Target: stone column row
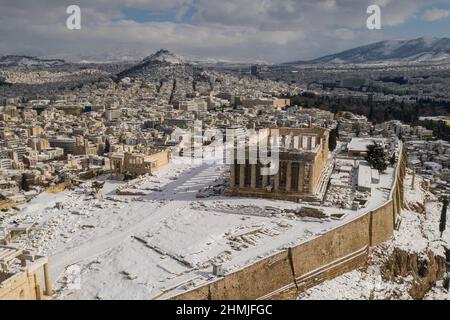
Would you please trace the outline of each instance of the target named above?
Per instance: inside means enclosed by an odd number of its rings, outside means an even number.
[[[320,144],[320,138],[316,136],[301,136],[303,135],[296,136],[288,135],[284,135],[282,136],[281,137],[281,146],[283,146],[289,149],[293,148],[294,149],[304,149],[308,151],[310,151],[314,149],[316,145]]]
[[[230,166],[230,187],[232,188],[236,187],[236,173],[239,172],[239,182],[238,187],[241,188],[249,187],[253,189],[260,187],[264,188],[268,186],[269,176],[266,175],[262,176],[262,185],[260,186],[257,185],[257,165],[255,164],[248,165],[244,164],[234,164]],[[294,191],[292,188],[292,167],[293,161],[288,161],[285,168],[286,186],[285,191],[289,192]],[[305,176],[305,163],[301,162],[299,164],[298,178],[298,182],[296,192],[303,192],[305,186],[304,182]],[[281,165],[280,169],[276,175],[274,175],[274,191],[280,191]],[[312,189],[313,185],[313,181],[314,173],[311,169],[309,177],[309,189]],[[247,167],[251,171],[250,180],[250,185],[246,185],[246,171]]]

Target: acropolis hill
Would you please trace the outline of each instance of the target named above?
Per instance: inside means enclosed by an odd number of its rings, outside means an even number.
[[[324,298],[323,290],[337,298],[391,298],[418,299],[445,296],[445,275],[448,258],[448,223],[441,216],[448,193],[450,149],[446,136],[448,121],[445,115],[418,117],[422,109],[402,100],[401,93],[417,91],[400,87],[385,94],[380,78],[367,87],[352,72],[383,72],[373,66],[347,67],[278,65],[219,66],[190,62],[164,49],[138,62],[75,64],[27,57],[2,59],[0,67],[0,285],[0,299],[293,299]],[[415,78],[421,71],[441,75],[446,67],[420,66],[409,75],[422,91],[426,84]],[[395,120],[384,110],[402,108],[402,117],[417,117],[415,122]],[[248,132],[255,132],[268,150],[247,137]],[[229,144],[226,133],[232,129],[237,140]],[[337,79],[327,83],[323,78],[330,71]],[[367,284],[355,294],[357,281]]]

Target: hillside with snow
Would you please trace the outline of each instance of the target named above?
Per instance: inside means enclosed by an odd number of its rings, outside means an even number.
[[[169,79],[186,79],[193,78],[195,74],[195,68],[191,63],[187,63],[185,59],[167,50],[162,49],[151,55],[145,58],[140,62],[121,72],[116,76],[120,79],[125,77],[136,78],[159,81],[166,81]]]
[[[57,59],[42,59],[35,57],[25,56],[13,55],[4,56],[0,57],[0,68],[9,68],[11,67],[28,68],[32,67],[47,68],[55,67],[64,65],[67,63],[63,60]]]
[[[318,64],[329,63],[335,64],[348,63],[353,63],[357,64],[362,63],[397,62],[450,62],[450,38],[421,38],[410,40],[391,40],[383,41],[355,48],[309,61],[308,63]]]
[[[144,59],[143,58],[143,63],[159,63],[178,64],[182,64],[186,63],[184,59],[184,58],[164,49],[162,49]]]

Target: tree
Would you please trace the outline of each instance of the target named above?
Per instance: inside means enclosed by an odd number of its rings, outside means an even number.
[[[22,174],[21,183],[21,189],[25,191],[29,191],[29,183],[27,179],[25,174]]]
[[[330,131],[329,140],[329,149],[330,151],[334,151],[336,149],[337,143],[337,129],[334,129]]]
[[[105,153],[109,153],[110,151],[110,144],[109,139],[106,139],[105,143],[104,150]]]
[[[383,148],[380,144],[376,143],[373,144],[368,146],[367,149],[367,153],[366,160],[370,165],[373,168],[377,170],[381,173],[385,171],[387,168],[386,156],[385,152]]]
[[[448,291],[450,287],[450,279],[449,275],[447,275],[444,277],[443,284],[444,289],[446,289]]]
[[[441,239],[444,231],[445,231],[446,227],[446,219],[447,209],[449,202],[447,198],[448,197],[444,197],[442,201],[442,208],[441,215],[440,219],[439,230],[441,234]]]
[[[393,167],[395,165],[396,161],[396,157],[395,153],[393,153],[390,159],[390,163]]]
[[[375,120],[373,109],[373,103],[370,103],[370,108],[368,118],[369,121],[374,122]]]
[[[94,195],[98,195],[100,190],[104,187],[105,183],[105,182],[94,181],[91,186],[91,187],[93,190],[92,194]]]

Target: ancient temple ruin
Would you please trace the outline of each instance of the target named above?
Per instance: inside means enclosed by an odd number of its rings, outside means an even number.
[[[256,164],[251,164],[247,157],[244,164],[237,159],[237,152],[234,153],[235,157],[234,164],[230,165],[230,181],[227,194],[249,197],[253,197],[268,198],[295,201],[313,198],[320,186],[321,182],[328,160],[329,152],[328,145],[329,133],[327,129],[321,128],[281,128],[267,130],[269,141],[275,130],[278,130],[279,156],[279,168],[277,173],[273,175],[262,175],[260,170],[264,167],[259,160]]]

